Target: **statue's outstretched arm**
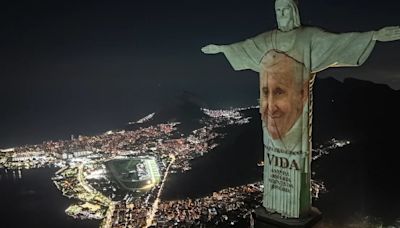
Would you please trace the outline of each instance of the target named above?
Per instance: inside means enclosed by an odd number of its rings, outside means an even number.
[[[400,40],[400,26],[388,26],[390,27],[385,27],[379,30],[374,32],[373,39],[375,40],[384,42],[389,41],[391,41]]]
[[[220,45],[210,44],[205,46],[201,48],[201,51],[206,54],[212,54],[223,53],[229,62],[233,69],[237,71],[242,70],[251,70],[259,72],[260,68],[260,62],[266,51],[268,51],[270,48],[267,42],[267,38],[270,32],[266,32],[251,38],[245,40],[230,44]]]
[[[211,44],[207,45],[201,48],[201,51],[206,54],[215,54],[219,53],[224,52],[224,45],[220,45]]]

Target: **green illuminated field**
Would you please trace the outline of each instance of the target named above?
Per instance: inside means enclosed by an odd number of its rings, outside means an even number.
[[[150,160],[146,158],[127,158],[125,159],[119,159],[113,160],[106,162],[106,166],[109,174],[112,180],[117,183],[123,189],[130,191],[136,191],[144,187],[150,183],[155,184],[152,180],[154,177],[154,173],[158,173],[158,167],[154,169],[154,165],[150,166],[148,161],[153,161],[155,160]],[[142,171],[141,175],[137,166],[142,163]],[[155,165],[155,162],[150,162],[150,163]],[[155,179],[158,183],[159,178]]]

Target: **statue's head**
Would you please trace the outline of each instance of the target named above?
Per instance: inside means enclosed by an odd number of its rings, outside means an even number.
[[[295,28],[300,27],[300,18],[298,9],[297,4],[294,0],[276,0],[275,3],[275,8],[276,16],[278,27],[279,30],[284,31],[289,31]]]

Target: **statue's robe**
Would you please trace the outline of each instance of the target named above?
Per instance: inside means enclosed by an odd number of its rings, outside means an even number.
[[[244,41],[224,46],[224,53],[234,70],[244,70],[249,69],[260,73],[260,78],[263,72],[272,73],[278,72],[275,61],[280,61],[273,58],[277,55],[287,62],[279,67],[289,67],[296,66],[292,77],[299,77],[304,81],[308,81],[308,98],[299,117],[290,130],[278,139],[273,139],[270,135],[266,126],[265,120],[263,120],[264,160],[264,182],[263,205],[269,212],[276,212],[285,217],[297,218],[307,213],[311,208],[311,186],[310,179],[312,114],[312,86],[316,73],[330,67],[359,66],[366,60],[374,47],[373,32],[333,34],[314,27],[300,27],[287,32],[282,32],[278,30],[269,31]],[[262,103],[261,88],[260,97]]]

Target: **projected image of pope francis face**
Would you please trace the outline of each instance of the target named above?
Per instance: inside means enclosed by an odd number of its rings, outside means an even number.
[[[284,54],[275,52],[271,52],[266,55],[262,61],[262,65],[264,68],[260,73],[260,111],[263,122],[263,126],[267,128],[269,134],[272,139],[282,139],[290,130],[302,114],[304,105],[306,104],[308,97],[308,81],[303,82],[302,75],[302,65]]]

